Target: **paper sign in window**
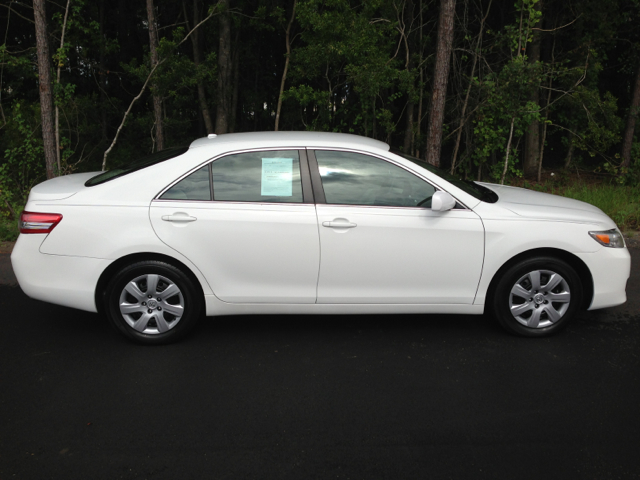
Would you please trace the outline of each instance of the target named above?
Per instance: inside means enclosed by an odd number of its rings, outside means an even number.
[[[293,172],[293,158],[262,158],[261,196],[292,196]]]

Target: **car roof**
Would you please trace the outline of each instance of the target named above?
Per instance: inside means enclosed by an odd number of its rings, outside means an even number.
[[[233,148],[233,144],[245,146],[275,147],[280,146],[303,146],[323,147],[327,146],[349,148],[379,149],[389,151],[389,144],[371,138],[348,134],[327,132],[287,131],[276,132],[267,131],[261,132],[233,133],[213,135],[195,140],[190,145],[190,149],[208,146],[216,148],[225,147]]]

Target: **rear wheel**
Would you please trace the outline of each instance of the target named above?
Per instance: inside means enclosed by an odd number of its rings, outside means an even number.
[[[173,342],[184,336],[198,321],[202,308],[202,298],[191,279],[183,272],[172,265],[159,261],[143,261],[125,267],[118,272],[108,284],[105,296],[106,306],[105,311],[112,325],[127,337],[137,342],[149,344],[163,344]]]
[[[502,275],[495,288],[492,303],[492,311],[502,326],[511,333],[523,336],[545,336],[559,331],[574,317],[582,302],[582,286],[578,275],[570,265],[559,259],[551,257],[541,257],[523,260],[513,265]]]

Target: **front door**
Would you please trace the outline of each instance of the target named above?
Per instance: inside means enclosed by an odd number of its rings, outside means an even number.
[[[318,287],[318,303],[451,304],[473,304],[482,268],[484,247],[484,232],[481,220],[473,211],[460,207],[442,213],[430,210],[430,198],[436,190],[432,185],[403,168],[388,161],[358,153],[316,150],[315,152],[326,203],[317,205],[321,251],[321,260]]]

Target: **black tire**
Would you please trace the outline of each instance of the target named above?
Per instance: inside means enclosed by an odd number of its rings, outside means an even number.
[[[179,268],[161,261],[141,261],[122,268],[109,282],[106,289],[104,311],[111,324],[126,337],[139,343],[150,344],[165,344],[177,341],[193,328],[201,316],[203,300],[200,290],[189,277]]]
[[[511,266],[501,274],[493,291],[493,298],[489,299],[492,313],[506,330],[519,336],[536,337],[546,336],[558,332],[568,324],[582,305],[583,289],[579,276],[571,266],[562,260],[552,257],[537,257],[520,261]]]

